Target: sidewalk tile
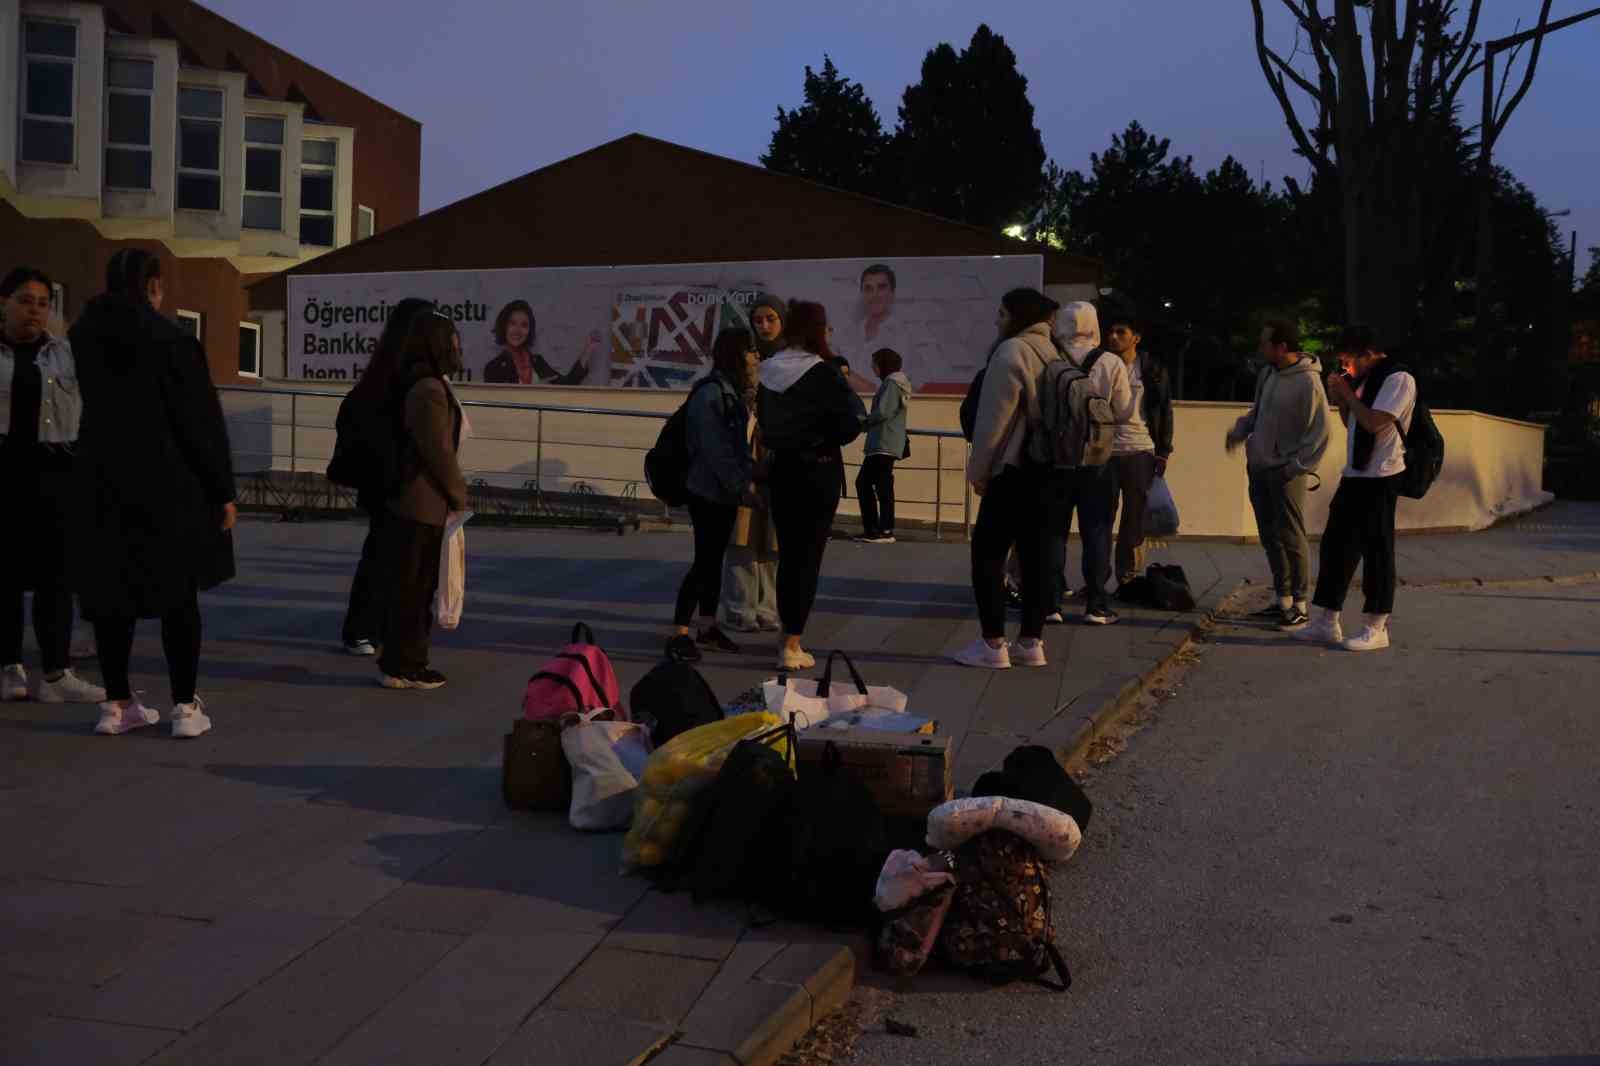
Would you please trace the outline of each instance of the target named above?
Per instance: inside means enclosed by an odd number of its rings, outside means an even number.
[[[725,989],[723,994],[705,997],[682,1023],[680,1043],[704,1049],[725,1052],[747,1066],[770,1063],[794,1045],[812,1027],[811,998],[802,986],[751,981]]]
[[[650,1061],[650,1066],[741,1066],[736,1060],[724,1053],[678,1044],[674,1044],[665,1049],[660,1055]]]
[[[556,1010],[591,1010],[653,1024],[676,1026],[689,1012],[719,969],[715,962],[672,956],[648,954],[601,946],[566,980],[549,1001]]]
[[[586,1066],[637,1066],[672,1037],[671,1027],[633,1021],[607,1013],[570,1012],[546,1007],[536,1012],[488,1062],[485,1066],[553,1066],[570,1063]]]
[[[696,905],[687,892],[669,893],[650,890],[605,940],[608,947],[713,960],[726,959],[733,951],[747,923],[744,914],[732,907],[714,903]]]
[[[761,968],[756,975],[757,980],[804,986],[812,1000],[812,1025],[841,1005],[848,998],[855,979],[856,955],[852,947],[828,943],[801,942],[787,945],[779,955]]]
[[[50,1017],[36,1017],[0,1027],[0,1062],[12,1066],[135,1066],[180,1036],[176,1031],[121,1025],[96,1021]]]

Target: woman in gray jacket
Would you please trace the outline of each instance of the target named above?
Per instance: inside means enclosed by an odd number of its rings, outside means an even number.
[[[689,465],[686,479],[694,540],[694,560],[681,585],[675,605],[673,632],[665,648],[668,656],[688,663],[701,660],[700,645],[735,653],[740,648],[720,630],[715,617],[721,597],[723,564],[739,506],[750,501],[754,459],[748,442],[749,409],[742,397],[761,360],[751,333],[744,329],[724,329],[717,337],[713,346],[713,367],[708,376],[694,386],[685,405]],[[700,613],[697,631],[691,635],[690,626],[697,605]]]
[[[902,356],[892,349],[882,348],[872,355],[873,370],[882,382],[874,398],[871,412],[866,420],[867,434],[863,464],[855,482],[864,531],[857,542],[873,544],[891,544],[895,542],[894,463],[909,456],[907,428],[908,402],[913,387],[902,369]]]

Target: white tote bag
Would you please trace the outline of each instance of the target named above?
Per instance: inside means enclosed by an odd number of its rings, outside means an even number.
[[[625,829],[632,821],[636,791],[652,749],[649,733],[642,724],[611,720],[612,709],[603,708],[585,713],[570,712],[562,717],[561,744],[572,771],[572,797],[568,820],[575,829],[599,831]]]
[[[458,627],[464,603],[465,581],[465,554],[464,525],[473,517],[474,511],[451,512],[447,517],[440,552],[439,577],[433,604],[434,621],[443,629],[452,631]],[[466,442],[471,433],[471,424],[446,381],[445,387],[451,402],[457,408],[461,418],[461,430],[458,447]]]
[[[780,715],[787,722],[792,720],[798,729],[814,728],[832,716],[841,716],[857,712],[904,713],[907,706],[906,694],[892,687],[867,685],[847,654],[837,650],[830,654],[820,680],[790,678],[769,680],[762,686],[768,712]],[[835,659],[842,659],[849,672],[851,682],[833,682],[832,677]]]

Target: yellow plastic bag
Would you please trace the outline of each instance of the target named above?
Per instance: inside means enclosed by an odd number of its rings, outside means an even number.
[[[783,720],[771,713],[750,713],[707,724],[680,734],[652,753],[640,781],[631,826],[623,842],[623,859],[626,866],[638,868],[660,866],[674,855],[694,797],[711,784],[736,743],[781,725]],[[788,757],[788,740],[786,736],[773,745],[775,752]]]

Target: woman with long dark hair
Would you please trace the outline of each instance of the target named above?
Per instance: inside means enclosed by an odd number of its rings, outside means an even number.
[[[1046,665],[1042,636],[1046,611],[1045,557],[1050,534],[1061,524],[1071,472],[1058,471],[1031,454],[1029,429],[1041,420],[1037,383],[1044,368],[1060,356],[1051,337],[1058,303],[1035,289],[1015,289],[1004,294],[998,316],[1000,336],[990,354],[982,385],[966,476],[981,501],[971,541],[971,572],[982,636],[954,657],[963,665],[1002,670],[1014,665],[1041,667]],[[1020,567],[1023,605],[1020,635],[1014,651],[1005,641],[1005,560],[1014,547]]]
[[[401,348],[394,393],[401,398],[405,469],[399,490],[388,499],[379,548],[379,574],[390,590],[379,657],[380,683],[390,689],[436,689],[447,683],[444,675],[429,666],[432,603],[437,586],[444,529],[450,514],[467,508],[467,486],[457,458],[464,418],[446,380],[463,366],[460,339],[450,319],[433,310],[417,315]]]
[[[694,532],[694,561],[680,588],[675,606],[674,631],[667,645],[668,654],[690,663],[701,658],[697,645],[733,653],[740,649],[718,627],[716,616],[720,599],[724,558],[740,504],[750,502],[754,461],[748,441],[749,412],[743,398],[746,383],[754,378],[760,357],[751,333],[744,329],[725,329],[713,343],[713,368],[706,378],[695,384],[686,403],[686,431],[689,461],[687,484],[690,496],[688,505]],[[691,637],[690,624],[697,606],[699,611],[698,631]]]
[[[826,313],[821,303],[798,301],[791,304],[785,328],[786,347],[760,364],[758,415],[762,440],[772,455],[769,485],[779,547],[777,598],[783,635],[777,663],[780,671],[814,667],[814,659],[800,645],[815,600],[822,561],[843,488],[843,461],[840,448],[859,436],[865,409],[833,364],[836,356],[829,346]]]
[[[76,584],[84,614],[92,621],[108,698],[102,705],[97,733],[118,734],[158,722],[158,712],[143,705],[131,689],[129,663],[137,619],[159,618],[173,701],[172,735],[195,738],[212,728],[204,703],[196,692],[202,634],[197,594],[234,577],[232,531],[237,517],[229,438],[203,347],[158,312],[165,297],[159,258],[140,248],[117,251],[107,266],[107,292],[92,299],[70,332],[85,411],[79,451],[84,487],[83,548],[75,555]]]
[[[376,656],[375,644],[383,622],[384,598],[377,569],[382,524],[388,508],[385,464],[379,458],[398,447],[400,414],[396,406],[395,384],[401,346],[416,316],[432,309],[430,301],[415,297],[402,299],[390,312],[373,354],[362,375],[341,403],[336,421],[339,439],[335,452],[336,461],[342,450],[357,457],[368,472],[366,483],[358,486],[357,506],[368,515],[369,526],[350,591],[349,603],[343,626],[343,644],[349,655]]]
[[[526,300],[518,299],[510,302],[498,312],[493,329],[493,337],[502,350],[484,367],[483,382],[491,384],[511,384],[582,385],[587,378],[590,360],[599,344],[599,334],[591,334],[583,350],[566,373],[558,372],[536,349],[537,321],[530,304]]]
[[[68,341],[47,331],[53,283],[43,272],[24,267],[10,271],[0,283],[0,483],[9,512],[0,527],[0,700],[26,700],[31,691],[22,658],[25,592],[32,589],[32,619],[41,657],[37,698],[44,703],[101,703],[106,691],[76,676],[69,666],[73,609],[66,532],[77,523],[73,504],[79,495],[74,468],[82,408],[74,357]]]

